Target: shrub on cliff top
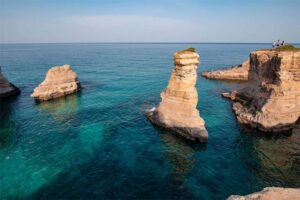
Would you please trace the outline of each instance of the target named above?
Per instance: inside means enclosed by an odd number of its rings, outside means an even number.
[[[192,48],[188,48],[180,51],[177,53],[191,52],[196,52],[196,49],[191,47]]]
[[[274,50],[279,51],[300,51],[300,48],[294,46],[290,44],[286,44],[286,45],[281,46],[274,49]]]

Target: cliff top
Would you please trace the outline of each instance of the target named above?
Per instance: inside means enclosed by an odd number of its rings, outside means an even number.
[[[287,44],[276,48],[268,49],[260,49],[256,51],[269,51],[284,52],[300,52],[300,48],[298,47],[296,47],[290,44]]]

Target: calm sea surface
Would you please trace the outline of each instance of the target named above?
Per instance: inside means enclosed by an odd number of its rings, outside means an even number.
[[[145,109],[156,105],[160,100],[160,93],[167,85],[173,65],[172,58],[174,52],[189,47],[195,47],[200,55],[201,62],[197,72],[226,67],[243,62],[252,50],[270,47],[265,44],[21,44],[0,44],[0,65],[5,76],[22,90],[21,95],[8,101],[0,102],[0,199],[152,199],[225,199],[232,194],[245,194],[260,190],[264,187],[271,186],[300,187],[300,131],[296,130],[290,137],[264,137],[241,131],[237,124],[229,101],[221,98],[220,93],[240,87],[237,83],[207,80],[199,76],[197,86],[199,97],[198,109],[206,122],[206,126],[209,133],[209,140],[207,144],[191,144],[175,136],[170,132],[152,126],[143,115]],[[48,69],[53,65],[70,64],[77,73],[83,87],[80,93],[56,100],[37,104],[30,96],[34,88],[42,82]]]

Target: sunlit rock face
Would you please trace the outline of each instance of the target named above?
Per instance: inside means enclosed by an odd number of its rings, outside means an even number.
[[[162,101],[154,111],[148,113],[148,117],[151,122],[157,125],[170,129],[189,140],[197,140],[204,143],[208,138],[208,134],[206,130],[204,120],[200,117],[199,112],[196,108],[198,100],[198,95],[195,86],[197,79],[197,66],[199,63],[199,55],[195,51],[183,50],[174,54],[174,69],[171,75],[168,86],[161,94]]]
[[[36,88],[31,96],[37,100],[44,101],[53,99],[77,92],[80,88],[80,84],[76,74],[69,65],[64,65],[62,66],[56,66],[50,69],[47,73],[45,80]]]
[[[271,187],[266,187],[268,188],[264,188],[262,191],[251,194],[244,196],[234,195],[230,196],[227,200],[293,200],[291,199],[296,200],[300,198],[300,189],[298,188],[289,188]]]
[[[228,80],[232,80],[247,81],[248,79],[248,75],[250,63],[248,58],[248,60],[239,65],[228,68],[223,70],[219,70],[207,72],[202,72],[202,76],[207,78],[209,79]]]
[[[231,93],[222,95],[233,100],[233,109],[235,112],[239,123],[245,125],[267,132],[288,132],[294,128],[300,116],[300,51],[284,51],[263,50],[250,53],[250,59],[249,82],[248,86],[240,90]]]
[[[0,100],[6,98],[17,95],[20,93],[20,90],[6,79],[2,73],[0,67]]]

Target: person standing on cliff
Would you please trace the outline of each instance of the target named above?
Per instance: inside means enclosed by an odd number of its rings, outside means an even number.
[[[277,43],[275,40],[272,45],[273,48],[275,48]]]

